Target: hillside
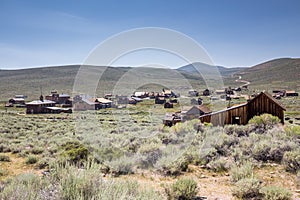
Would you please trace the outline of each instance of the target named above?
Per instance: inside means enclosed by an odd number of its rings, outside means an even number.
[[[167,69],[150,68],[136,69],[128,67],[108,67],[98,85],[97,94],[102,95],[113,90],[116,84],[120,82],[120,78],[124,77],[138,84],[142,84],[145,77],[150,80],[156,85],[157,89],[162,87],[164,81],[170,81],[167,83],[177,87],[180,80],[183,84],[185,81],[195,89],[203,89],[205,85],[201,75],[196,71],[195,67],[199,69],[202,74],[206,74],[210,80],[217,78],[221,75],[226,86],[234,86],[239,84],[235,80],[239,75],[244,80],[250,81],[254,88],[270,90],[276,88],[300,90],[300,59],[283,58],[269,61],[249,68],[227,68],[218,66],[217,68],[201,63],[195,63],[192,65],[186,65],[175,70]],[[35,99],[39,97],[42,88],[43,94],[48,94],[51,90],[56,89],[60,92],[72,94],[74,81],[80,66],[78,65],[70,65],[64,66],[46,67],[26,69],[16,70],[0,70],[0,100],[6,100],[17,94],[23,94],[29,96],[29,99]],[[124,87],[134,87],[137,85],[127,83],[124,79]],[[183,90],[189,89],[186,85],[180,85]],[[152,86],[141,86],[145,89],[152,89]],[[105,67],[97,67],[97,70],[103,70]]]
[[[214,69],[218,69],[219,73],[223,76],[221,77],[226,77],[231,75],[242,70],[243,68],[228,68],[220,66],[216,66],[218,67],[216,68],[213,66],[206,64],[198,62],[196,63],[191,64],[184,66],[183,66],[177,69],[178,71],[192,74],[197,73],[198,73],[198,69],[201,73],[208,73],[212,71]]]
[[[86,78],[87,81],[91,81],[89,78],[95,75],[95,72],[104,71],[98,86],[96,93],[101,96],[106,93],[112,93],[116,85],[121,84],[124,89],[131,89],[122,94],[132,93],[132,88],[138,88],[148,90],[160,90],[168,85],[173,88],[180,87],[185,94],[187,89],[192,86],[193,88],[206,87],[202,78],[198,73],[192,73],[182,70],[178,70],[163,68],[141,68],[119,67],[110,67],[106,68],[104,67],[86,66],[91,68],[90,74]],[[17,94],[22,94],[26,95],[31,99],[37,99],[41,93],[41,87],[43,94],[48,94],[51,90],[55,89],[62,93],[67,93],[71,94],[73,90],[74,81],[80,67],[79,65],[70,65],[68,66],[62,66],[48,67],[14,70],[0,70],[0,88],[1,92],[0,96],[0,100],[6,101],[7,99],[12,97]],[[210,79],[214,80],[215,74],[211,73]],[[84,87],[88,82],[83,83],[79,83]],[[151,84],[142,85],[146,82]],[[203,72],[208,74],[211,72]]]
[[[271,88],[275,87],[295,89],[299,88],[300,80],[300,58],[295,59],[291,58],[283,58],[279,59],[272,60],[243,70],[234,74],[237,76],[241,75],[243,79],[251,82],[251,85],[258,86],[264,85]]]

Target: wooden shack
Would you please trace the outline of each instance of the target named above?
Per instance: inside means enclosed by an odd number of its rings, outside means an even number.
[[[173,108],[173,103],[169,102],[167,102],[164,104],[164,108]]]
[[[211,93],[209,89],[205,89],[203,92],[203,96],[209,96]]]
[[[172,113],[174,114],[166,113],[165,117],[164,118],[163,123],[165,126],[169,126],[170,127],[176,124],[177,123],[182,121],[181,117],[179,117],[181,116],[177,114],[179,113]]]
[[[286,94],[286,98],[287,97],[299,96],[299,94],[297,92],[293,91],[286,91],[285,96]]]
[[[155,99],[155,104],[162,104],[166,103],[166,101],[165,97],[156,96]]]
[[[25,103],[25,99],[23,98],[11,98],[13,99],[9,99],[9,103],[12,104],[20,104],[24,105]]]
[[[284,112],[286,109],[280,104],[269,94],[265,92],[262,92],[251,100],[249,102],[235,106],[216,112],[205,115],[199,117],[202,123],[205,122],[212,123],[213,125],[217,125],[222,126],[226,124],[234,124],[243,125],[247,124],[250,119],[256,116],[267,113],[267,114],[271,114],[278,117],[281,121],[281,123],[284,123]]]

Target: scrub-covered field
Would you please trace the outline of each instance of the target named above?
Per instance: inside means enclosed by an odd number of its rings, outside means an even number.
[[[279,124],[277,118],[267,115],[256,117],[246,126],[229,125],[224,127],[213,127],[207,124],[198,130],[199,121],[195,120],[177,124],[172,127],[163,127],[162,122],[165,111],[161,105],[155,105],[149,101],[145,101],[140,104],[122,109],[110,109],[95,111],[76,112],[72,114],[45,115],[21,115],[22,111],[13,109],[1,110],[0,115],[0,170],[1,190],[0,199],[191,199],[195,198],[222,199],[295,199],[300,198],[298,193],[300,185],[300,127],[294,123]],[[178,105],[167,112],[172,112],[181,109]],[[290,110],[288,115],[292,116],[296,111]]]

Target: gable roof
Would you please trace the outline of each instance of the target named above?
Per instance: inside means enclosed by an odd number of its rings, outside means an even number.
[[[98,102],[103,103],[112,103],[112,101],[104,98],[97,98]]]
[[[271,95],[267,92],[261,92],[261,93],[248,102],[248,104],[252,102],[256,99],[263,95],[267,96],[270,100],[281,108],[285,111],[286,111],[286,108],[280,103]]]
[[[39,100],[34,100],[36,101],[32,101],[25,104],[28,105],[36,105],[51,104],[55,104],[55,102],[54,101],[46,100],[43,101]]]
[[[190,112],[192,112],[194,110],[199,110],[199,111],[204,113],[205,114],[211,113],[211,110],[207,107],[204,105],[194,105],[196,106],[192,106],[188,111],[182,113],[185,113],[190,114]]]
[[[248,105],[248,104],[252,102],[256,99],[263,95],[267,96],[269,99],[285,111],[286,109],[274,98],[268,93],[266,92],[261,92],[261,93],[249,101],[250,102],[240,104],[238,105],[233,106],[229,108],[224,109],[219,111],[214,112],[200,116],[199,118],[202,118],[209,115],[213,115],[224,112],[237,108]]]

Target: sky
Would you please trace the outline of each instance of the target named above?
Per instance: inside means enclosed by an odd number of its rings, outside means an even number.
[[[182,1],[172,0],[98,0],[93,1],[89,0],[53,0],[49,1],[31,0],[22,1],[6,0],[0,0],[0,69],[13,69],[71,64],[82,64],[91,52],[103,41],[121,32],[133,29],[147,27],[159,27],[177,31],[191,38],[203,47],[210,57],[214,64],[227,67],[249,67],[275,58],[288,57],[298,58],[300,54],[300,1],[296,0],[189,0]],[[125,66],[138,65],[150,62],[163,64],[175,68],[185,64],[185,61],[163,52],[158,53],[147,50],[143,53],[133,53],[125,58],[121,58],[113,64]]]

